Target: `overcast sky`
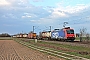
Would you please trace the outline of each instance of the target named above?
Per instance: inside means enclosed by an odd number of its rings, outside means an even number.
[[[0,33],[4,33],[15,34],[23,32],[23,33],[27,33],[33,30],[33,28],[31,27],[35,26],[35,32],[39,32],[45,30],[46,30],[46,31],[50,29],[49,25],[50,26],[52,26],[52,30],[56,28],[62,28],[64,22],[68,22],[69,23],[65,26],[70,26],[70,27],[75,29],[75,33],[78,33],[80,29],[85,28],[87,29],[87,32],[90,32],[90,25],[89,27],[90,23],[90,0],[1,0],[0,3]]]

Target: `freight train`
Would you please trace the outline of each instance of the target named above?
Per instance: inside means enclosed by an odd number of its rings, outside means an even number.
[[[17,38],[25,38],[32,39],[36,39],[37,38],[36,35],[37,37],[36,33],[30,32],[31,33],[26,34],[28,33],[21,34],[23,33],[13,35],[12,37]]]
[[[74,29],[73,29],[69,27],[64,27],[66,28],[59,29],[55,29],[52,31],[44,31],[39,33],[39,35],[37,35],[37,34],[32,32],[27,34],[19,34],[19,36],[17,34],[17,37],[30,38],[28,39],[33,39],[46,40],[61,40],[66,41],[64,40],[68,41],[69,40],[74,41],[75,39]]]
[[[75,39],[74,29],[73,29],[69,27],[64,27],[66,28],[58,29],[54,29],[53,31],[49,31],[41,32],[40,33],[38,37],[38,39],[42,39],[55,40],[64,40],[68,41],[69,40],[74,41]]]

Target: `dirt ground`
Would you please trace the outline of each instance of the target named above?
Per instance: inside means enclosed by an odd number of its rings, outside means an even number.
[[[57,57],[56,57],[46,54],[43,53],[35,50],[33,50],[18,43],[12,40],[0,40],[0,60],[64,60],[62,59],[61,59]]]

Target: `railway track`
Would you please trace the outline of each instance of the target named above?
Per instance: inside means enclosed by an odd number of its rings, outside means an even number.
[[[27,44],[26,42],[22,41],[16,41],[19,42],[21,44],[33,49],[46,53],[59,57],[70,60],[90,60],[90,59],[85,58],[73,55],[72,55],[58,51],[47,48],[43,47],[36,46],[31,44]]]

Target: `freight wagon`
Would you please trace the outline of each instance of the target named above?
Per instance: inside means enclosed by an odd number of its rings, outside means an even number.
[[[29,33],[28,34],[28,38],[32,39],[36,39],[36,33],[31,33],[33,32]]]
[[[39,39],[44,39],[42,40],[47,39],[49,40],[51,37],[51,31],[43,31],[45,32],[40,32],[38,38]]]
[[[21,32],[19,35],[19,38],[22,38],[23,36],[23,34]]]
[[[26,32],[24,35],[23,33],[23,38],[28,38],[28,34]]]

